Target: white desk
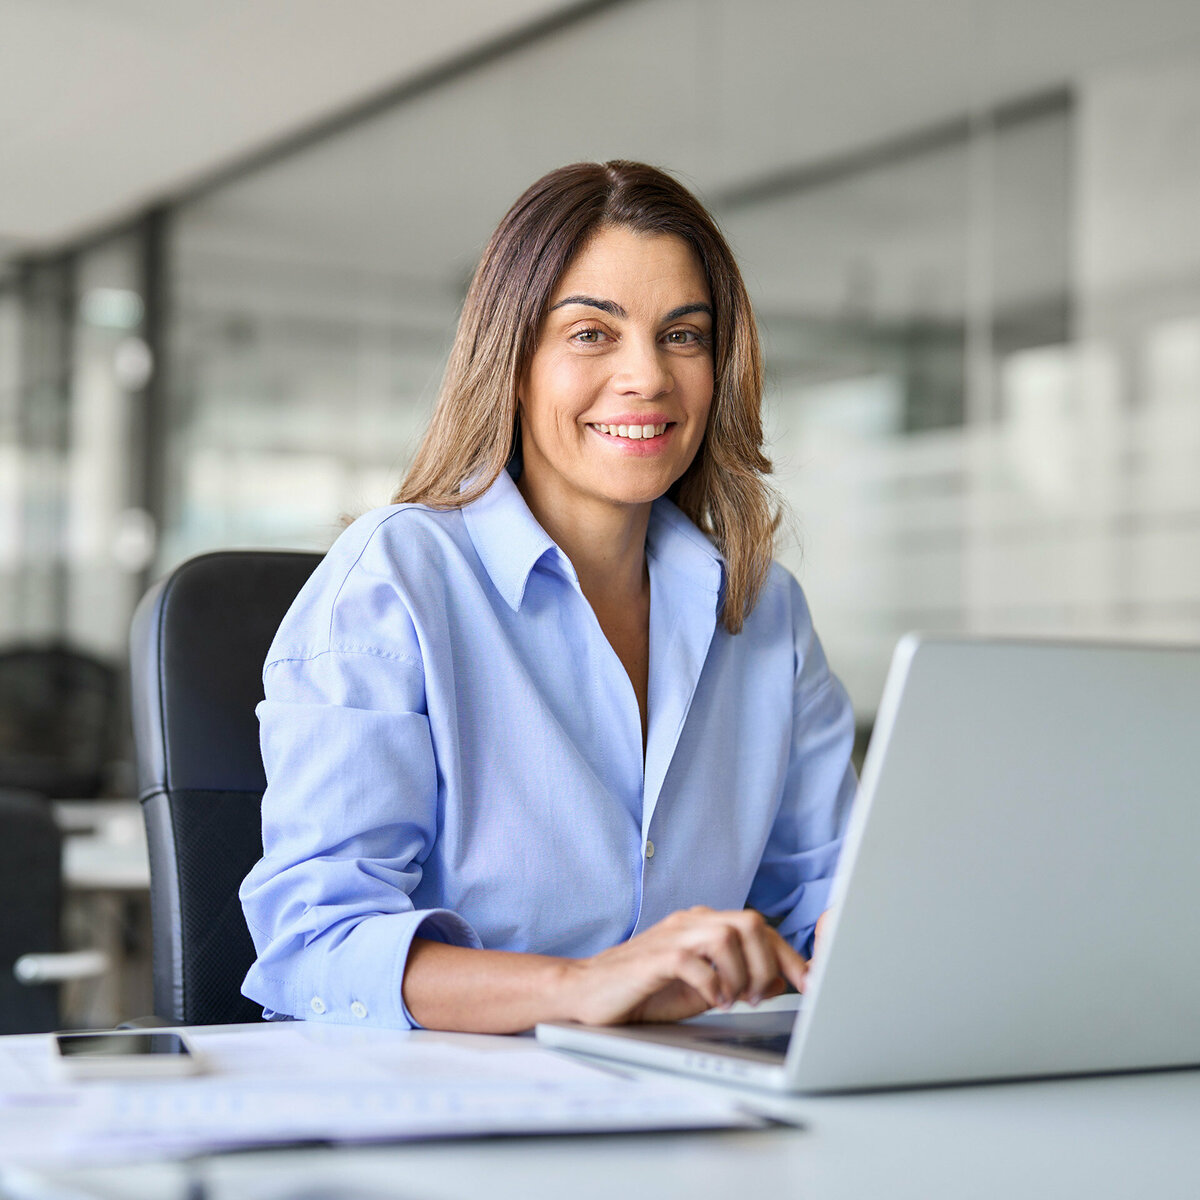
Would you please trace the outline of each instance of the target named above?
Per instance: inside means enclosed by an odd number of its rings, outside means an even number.
[[[807,1122],[807,1129],[777,1127],[758,1132],[553,1137],[324,1149],[282,1150],[211,1157],[192,1164],[153,1164],[43,1174],[19,1189],[6,1179],[12,1197],[89,1196],[115,1200],[280,1200],[301,1196],[368,1200],[385,1196],[519,1200],[565,1195],[572,1200],[607,1200],[802,1197],[813,1200],[1012,1200],[1029,1197],[1101,1200],[1193,1200],[1200,1195],[1200,1155],[1196,1135],[1200,1101],[1200,1071],[1191,1071],[785,1101],[789,1111]]]

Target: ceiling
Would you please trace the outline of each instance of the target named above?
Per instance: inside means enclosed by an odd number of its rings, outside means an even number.
[[[70,241],[127,216],[342,110],[365,101],[539,19],[579,7],[576,0],[214,0],[0,0],[0,249],[49,247]]]
[[[976,162],[965,138],[943,132],[966,115],[1021,101],[1082,90],[1114,71],[1157,67],[1165,56],[1195,55],[1200,44],[1200,6],[1192,0],[1144,0],[1135,12],[1122,0],[839,0],[837,6],[794,0],[640,0],[611,8],[377,116],[300,155],[285,156],[188,204],[174,225],[174,246],[191,294],[201,279],[240,289],[284,272],[272,304],[302,303],[292,269],[299,264],[387,277],[386,287],[418,295],[443,323],[451,319],[490,228],[522,187],[554,165],[583,159],[638,158],[670,167],[713,205],[732,240],[758,304],[796,315],[864,304],[883,317],[918,310],[934,315],[962,313]],[[1013,302],[1063,291],[1070,156],[1065,100],[1042,106],[1060,114],[994,146],[989,171],[1004,235],[995,285],[999,299]],[[780,188],[775,200],[763,199],[773,176],[821,178],[820,188]],[[333,277],[314,272],[307,286],[328,301]],[[912,158],[895,152],[906,144],[924,147]]]
[[[205,180],[337,114],[361,106],[523,27],[588,8],[588,18],[424,93],[304,155],[284,156],[190,206],[189,228],[213,250],[296,253],[399,270],[385,250],[417,278],[466,272],[499,211],[532,178],[552,165],[578,158],[643,157],[673,168],[715,203],[737,232],[738,221],[721,199],[773,174],[865,154],[996,104],[1083,86],[1094,74],[1200,48],[1200,6],[1193,0],[844,0],[633,0],[605,5],[563,0],[87,0],[0,0],[0,254],[69,244],[157,202],[184,196]],[[952,167],[945,188],[934,171],[910,205],[928,227],[962,210],[961,179]]]

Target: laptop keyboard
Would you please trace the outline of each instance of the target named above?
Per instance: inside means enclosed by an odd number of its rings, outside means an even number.
[[[689,1030],[689,1035],[717,1045],[759,1050],[785,1057],[791,1038],[791,1033],[768,1033],[734,1032],[700,1026],[696,1026]]]

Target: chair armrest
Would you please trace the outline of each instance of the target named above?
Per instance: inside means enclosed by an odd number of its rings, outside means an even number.
[[[28,986],[94,977],[105,973],[111,967],[108,954],[98,950],[81,950],[61,953],[31,953],[20,956],[14,963],[13,974],[19,982]]]

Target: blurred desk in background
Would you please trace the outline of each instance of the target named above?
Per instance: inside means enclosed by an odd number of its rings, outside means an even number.
[[[63,881],[68,891],[94,891],[148,893],[150,876],[145,829],[140,804],[135,800],[62,800],[52,802],[55,820],[65,835],[63,853]]]
[[[66,1028],[103,1027],[152,1012],[152,972],[149,895],[150,872],[143,816],[137,800],[62,800],[51,802],[55,819],[64,834],[62,868],[65,897],[63,921],[65,942],[69,949],[92,948],[106,952],[113,967],[100,978],[65,985],[62,1002],[62,1020]]]

